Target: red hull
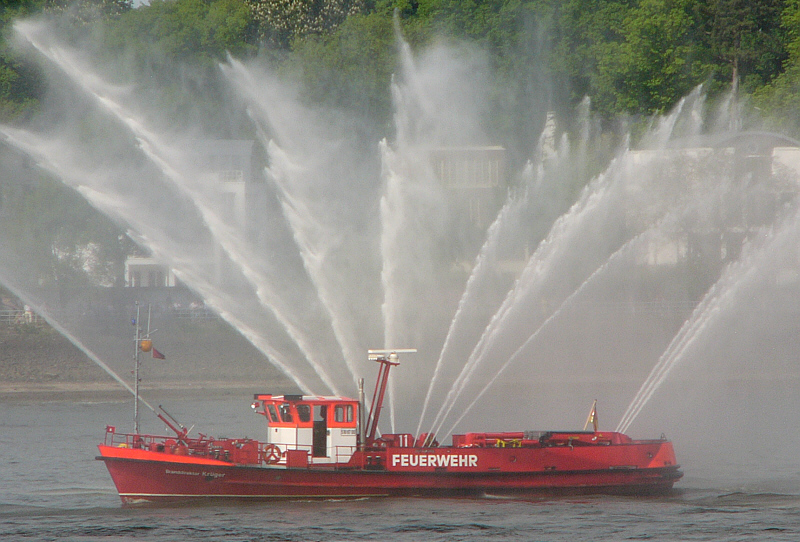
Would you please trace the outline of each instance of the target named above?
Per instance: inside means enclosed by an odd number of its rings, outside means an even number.
[[[101,445],[99,459],[104,460],[123,502],[179,500],[203,498],[260,499],[289,498],[352,498],[368,496],[399,496],[564,493],[609,493],[646,494],[667,492],[682,475],[675,462],[671,443],[664,441],[634,441],[628,444],[604,446],[563,446],[547,448],[488,448],[478,449],[448,448],[390,448],[376,452],[381,466],[377,469],[361,468],[364,457],[357,456],[348,464],[296,468],[233,464],[222,461]],[[451,457],[464,457],[460,464],[457,460]]]

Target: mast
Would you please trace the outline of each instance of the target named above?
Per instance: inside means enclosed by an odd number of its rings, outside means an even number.
[[[147,333],[142,338],[142,330],[140,326],[140,306],[138,301],[136,301],[136,316],[133,322],[135,329],[135,335],[134,339],[135,349],[134,360],[135,364],[134,373],[135,380],[134,387],[135,402],[134,409],[134,433],[139,435],[139,410],[140,396],[139,392],[140,376],[140,351],[151,352],[152,344],[149,336],[157,330],[151,330],[151,305],[148,304]],[[153,412],[156,411],[148,405]]]
[[[358,442],[359,450],[363,451],[365,444],[365,409],[366,407],[365,402],[364,383],[364,379],[360,378],[358,381],[359,407],[358,408]]]
[[[148,308],[147,331],[143,338],[140,324],[140,306],[138,301],[136,301],[136,317],[132,322],[135,328],[134,342],[135,346],[134,360],[135,364],[134,373],[135,380],[134,387],[135,402],[134,407],[134,434],[139,435],[139,411],[140,395],[139,391],[140,377],[140,351],[144,350],[146,352],[151,351],[150,335],[158,330],[151,330],[151,305],[148,303]],[[144,400],[144,404],[175,433],[180,441],[185,438],[189,431],[160,405],[159,406],[161,413],[157,411],[148,403]]]
[[[140,360],[139,356],[140,346],[140,333],[141,331],[139,325],[140,309],[138,301],[136,301],[136,317],[134,322],[135,330],[134,344],[135,348],[134,358],[135,362],[134,376],[135,380],[134,387],[135,402],[134,409],[134,434],[139,434],[139,403],[140,399],[139,390],[139,384],[140,380],[139,376]]]
[[[399,364],[398,353],[416,353],[417,349],[395,349],[393,350],[368,350],[369,360],[375,361],[380,364],[368,420],[366,425],[367,431],[367,435],[364,442],[371,445],[374,441],[385,394],[390,368]]]

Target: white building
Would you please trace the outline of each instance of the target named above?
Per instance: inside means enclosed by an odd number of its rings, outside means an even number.
[[[175,276],[171,269],[166,266],[161,264],[152,258],[146,257],[131,256],[126,259],[125,264],[125,287],[146,287],[150,288],[159,287],[174,287],[176,284]]]
[[[430,157],[435,174],[441,183],[455,196],[455,200],[468,212],[469,221],[481,229],[490,223],[498,209],[498,201],[502,202],[507,190],[505,177],[506,161],[505,148],[498,146],[474,147],[441,147],[431,151]]]
[[[191,156],[191,166],[199,186],[210,192],[206,201],[213,203],[213,209],[225,223],[237,227],[244,237],[252,235],[261,230],[259,222],[265,214],[266,200],[266,184],[258,171],[255,156],[255,142],[250,140],[199,140],[192,143]],[[175,287],[175,275],[167,266],[161,265],[151,258],[128,257],[125,264],[125,286],[130,287]],[[217,253],[211,256],[215,262],[218,267],[221,256]]]

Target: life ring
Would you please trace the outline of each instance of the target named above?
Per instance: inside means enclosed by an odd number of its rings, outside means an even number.
[[[268,464],[274,464],[279,462],[282,456],[282,453],[279,447],[274,444],[267,444],[260,452],[261,460]]]

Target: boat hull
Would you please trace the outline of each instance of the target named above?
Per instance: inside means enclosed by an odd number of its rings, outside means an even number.
[[[665,466],[663,447],[670,443],[654,443],[647,446],[634,445],[587,448],[528,450],[471,450],[468,457],[475,457],[474,465],[467,460],[452,467],[423,467],[391,459],[395,456],[410,455],[432,457],[443,456],[441,449],[417,450],[399,449],[382,452],[387,466],[376,469],[360,468],[344,465],[321,467],[288,468],[284,466],[238,465],[212,460],[170,456],[138,450],[129,450],[101,446],[99,459],[104,461],[123,501],[127,503],[147,501],[176,501],[202,499],[264,499],[351,498],[386,496],[449,496],[601,493],[614,494],[655,494],[668,492],[682,475],[677,465],[670,461]],[[632,462],[639,457],[647,458],[646,464]]]

